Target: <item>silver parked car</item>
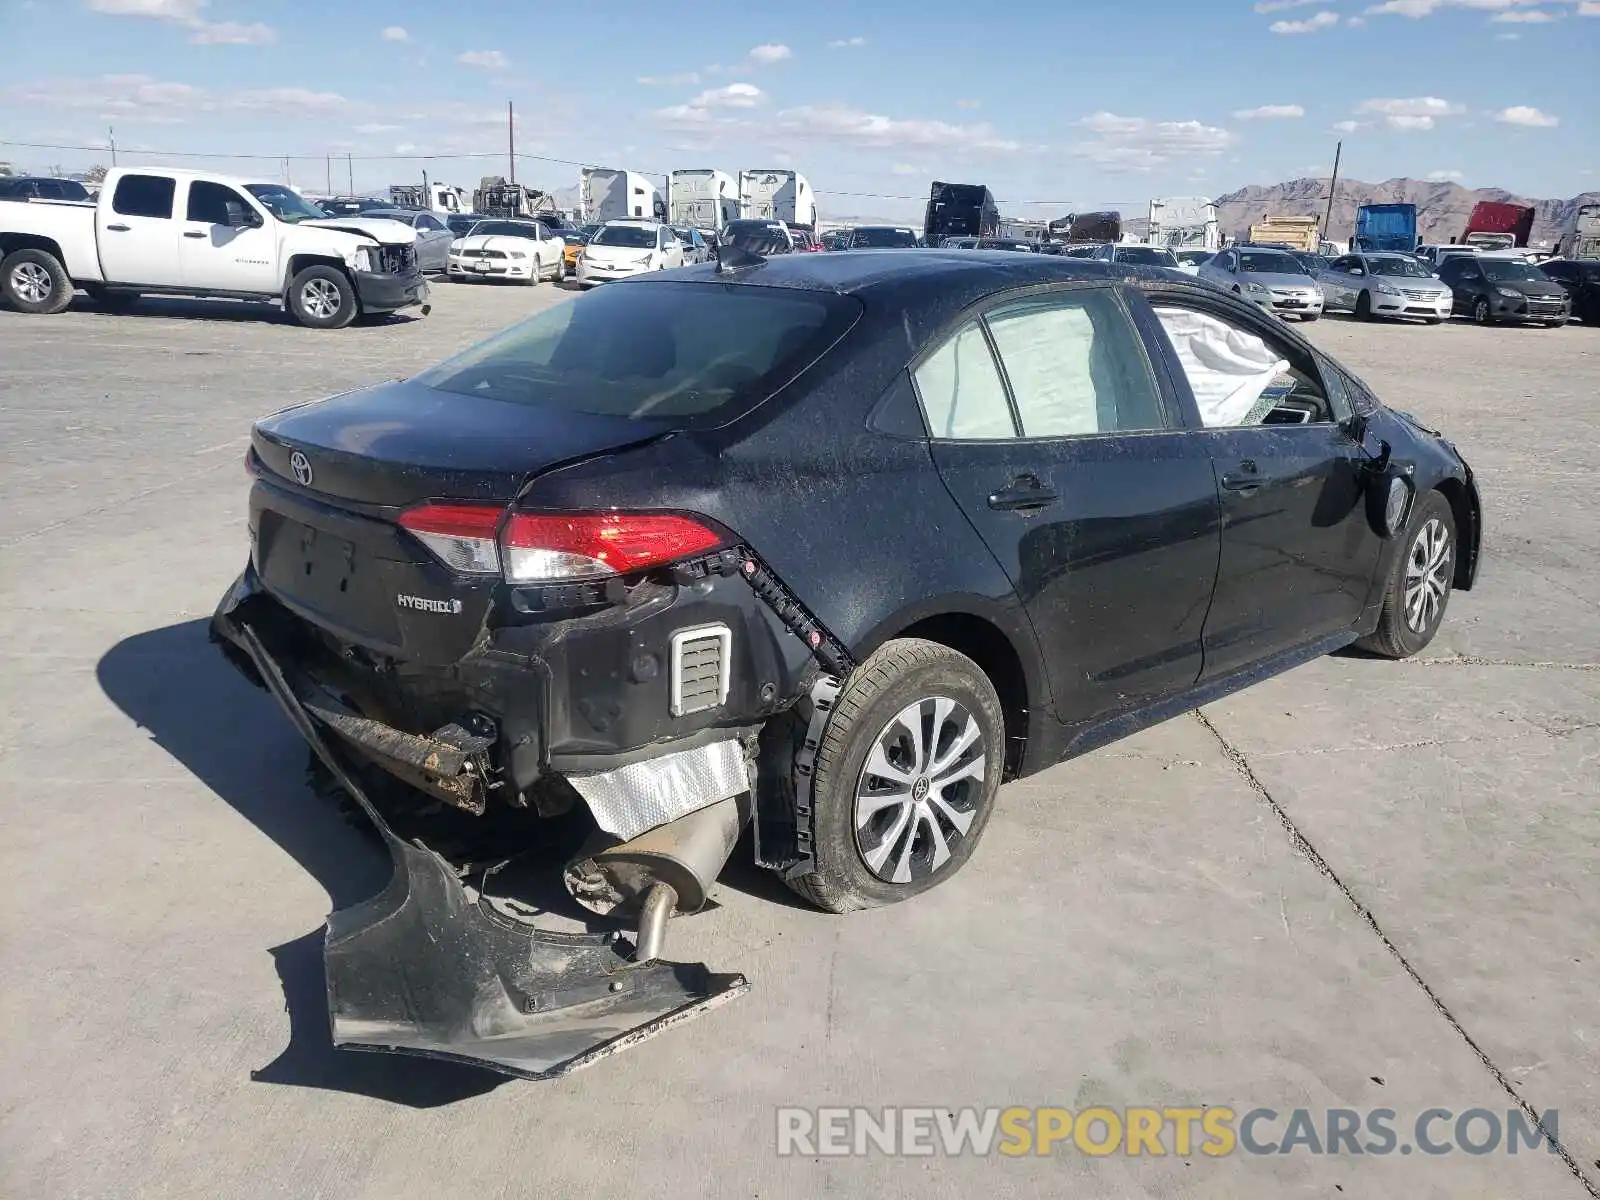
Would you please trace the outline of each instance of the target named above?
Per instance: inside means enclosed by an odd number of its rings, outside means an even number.
[[[1180,264],[1173,252],[1165,247],[1131,243],[1109,243],[1100,246],[1091,257],[1097,260],[1135,265],[1157,266],[1177,269]]]
[[[1296,316],[1305,321],[1314,321],[1320,318],[1323,308],[1323,295],[1317,282],[1293,255],[1284,250],[1238,246],[1225,249],[1202,265],[1196,273],[1200,279],[1237,294],[1280,316]]]
[[[1360,321],[1380,317],[1403,317],[1420,318],[1431,324],[1439,324],[1451,316],[1452,290],[1433,275],[1414,256],[1398,253],[1354,253],[1337,258],[1318,275],[1324,298],[1324,310],[1352,311]]]
[[[699,229],[691,227],[672,227],[671,232],[683,246],[683,258],[685,266],[709,261],[712,256],[711,248]]]
[[[411,226],[416,232],[416,248],[419,266],[424,273],[446,272],[449,247],[455,236],[443,219],[428,211],[408,209],[372,209],[363,211],[359,215],[363,218],[378,218],[394,220]]]

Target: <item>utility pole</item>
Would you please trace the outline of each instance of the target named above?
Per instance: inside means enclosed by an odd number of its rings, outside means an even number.
[[[353,172],[353,154],[347,151],[347,165],[349,188],[349,195],[354,195]]]
[[[426,169],[422,169],[423,193],[423,208],[429,211],[433,210],[433,199],[431,193],[429,177]]]
[[[509,181],[513,186],[516,182],[516,164],[514,114],[513,102],[508,100],[507,104],[508,120],[508,145],[509,167]]]
[[[1335,198],[1342,147],[1342,140],[1336,144],[1336,152],[1330,184],[1327,208],[1323,225],[1322,236],[1331,241],[1330,227],[1331,223],[1331,214]]]
[[[108,127],[108,136],[111,158],[113,167],[117,166],[117,154],[114,131],[114,127]]]
[[[327,154],[325,158],[326,182],[326,193],[330,198],[333,193],[331,182],[331,154]]]

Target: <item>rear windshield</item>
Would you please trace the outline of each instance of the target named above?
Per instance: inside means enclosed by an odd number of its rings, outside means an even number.
[[[916,236],[911,230],[903,229],[862,227],[852,231],[852,245],[856,248],[914,248],[917,244]]]
[[[688,424],[716,424],[763,397],[813,360],[852,326],[862,311],[858,300],[834,293],[726,284],[650,280],[609,285],[547,309],[417,378],[432,389],[557,410],[643,419],[688,418]]]

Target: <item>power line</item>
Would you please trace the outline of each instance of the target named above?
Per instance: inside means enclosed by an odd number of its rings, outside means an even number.
[[[136,154],[147,157],[285,162],[327,160],[330,154],[298,154],[226,153],[144,149],[134,150],[125,145],[119,148],[123,155]],[[505,151],[483,151],[479,152],[357,154],[345,152],[347,162],[401,162],[504,158]],[[818,194],[842,198],[926,202],[927,194],[912,195],[821,189],[814,189]],[[108,147],[103,145],[78,145],[0,140],[0,145],[27,149],[108,153]],[[521,152],[516,152],[514,159],[578,168],[595,167],[596,163]],[[997,199],[996,203],[1025,207],[1052,207],[1069,209],[1082,204],[1078,201],[1057,199],[1025,200]],[[1142,204],[1131,201],[1101,201],[1105,204]],[[648,171],[639,173],[666,176],[668,171]]]

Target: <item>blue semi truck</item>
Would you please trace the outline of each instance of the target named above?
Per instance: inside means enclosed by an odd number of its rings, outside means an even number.
[[[1351,246],[1352,251],[1414,253],[1418,245],[1417,210],[1414,204],[1368,204],[1359,207],[1356,214],[1355,234]]]

